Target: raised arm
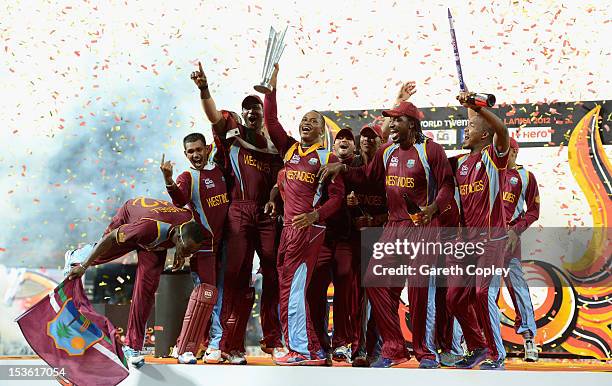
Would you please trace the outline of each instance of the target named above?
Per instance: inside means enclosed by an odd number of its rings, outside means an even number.
[[[198,63],[199,70],[195,71],[191,74],[191,78],[194,82],[200,91],[200,97],[202,106],[206,116],[213,126],[213,128],[219,135],[223,137],[225,133],[224,129],[225,125],[224,119],[222,113],[217,108],[213,98],[212,97],[208,86],[207,79],[200,62]]]
[[[265,95],[264,102],[264,123],[267,129],[271,139],[279,153],[283,156],[295,141],[295,140],[288,135],[278,120],[277,111],[276,91],[277,77],[279,68],[278,64],[275,64],[275,68],[271,78],[270,84],[274,90],[270,93]]]
[[[412,95],[416,94],[416,82],[412,81],[407,81],[409,82],[403,83],[396,97],[393,107],[395,107],[403,101],[408,101]],[[385,117],[381,128],[383,135],[383,143],[386,143],[388,141],[389,133],[389,126],[391,121],[391,117]]]
[[[180,207],[187,205],[191,199],[190,194],[190,181],[191,179],[189,173],[182,173],[177,179],[177,183],[175,183],[172,176],[173,174],[173,167],[171,161],[165,161],[165,154],[162,154],[162,157],[160,165],[160,169],[164,178],[167,191],[171,198],[174,205]],[[189,179],[189,184],[184,180]]]
[[[470,94],[469,92],[461,92],[457,98],[462,105],[468,109],[468,118],[479,116],[484,119],[494,132],[493,143],[498,154],[506,154],[509,149],[509,133],[507,128],[499,117],[488,109],[468,102]]]

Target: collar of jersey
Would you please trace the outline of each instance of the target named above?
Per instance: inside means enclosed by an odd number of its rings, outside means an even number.
[[[298,153],[300,157],[303,157],[317,150],[323,146],[319,143],[314,144],[304,151],[302,150],[302,146],[300,142],[297,147]]]

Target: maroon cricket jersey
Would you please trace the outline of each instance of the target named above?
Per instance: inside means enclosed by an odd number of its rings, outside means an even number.
[[[193,214],[187,209],[179,208],[166,201],[162,200],[141,197],[129,200],[118,210],[117,216],[121,216],[120,221],[113,220],[113,223],[123,223],[118,228],[116,240],[121,245],[128,245],[133,244],[134,249],[144,249],[150,251],[160,251],[175,247],[174,243],[170,239],[170,233],[176,227],[193,220]],[[114,230],[108,228],[107,232]]]
[[[174,205],[181,207],[186,205],[192,210],[195,219],[205,227],[213,236],[213,246],[218,246],[223,237],[223,231],[229,205],[229,199],[224,176],[222,171],[218,166],[209,163],[202,170],[190,169],[177,176],[176,187],[167,189]],[[210,244],[206,243],[202,250],[210,249]]]
[[[405,150],[400,148],[399,144],[387,143],[379,149],[370,163],[364,167],[356,168],[349,168],[346,179],[352,183],[365,184],[369,182],[384,181],[389,215],[389,221],[404,221],[410,219],[403,195],[407,194],[408,198],[421,207],[432,205],[435,201],[440,211],[445,209],[453,198],[453,182],[451,168],[442,146],[427,138],[423,143],[416,144]],[[437,217],[435,217],[430,226],[437,226]]]
[[[506,170],[502,196],[505,215],[505,218],[510,228],[516,231],[519,235],[534,222],[539,218],[540,203],[539,192],[536,179],[533,174],[518,164],[518,167]]]
[[[502,190],[508,158],[508,151],[502,155],[497,152],[493,145],[487,145],[479,153],[456,156],[456,165],[455,177],[458,187],[462,212],[466,227],[488,229],[490,236],[496,239],[506,237],[505,230],[506,225],[502,200]]]
[[[231,137],[221,141],[223,149],[217,149],[224,151],[227,164],[226,169],[229,173],[228,189],[231,201],[253,201],[262,206],[268,201],[270,191],[276,182],[276,175],[282,163],[279,155],[255,150],[244,147],[237,138]],[[232,131],[237,131],[239,136],[244,139],[251,135],[256,137],[255,143],[261,142],[263,148],[267,141],[264,136],[260,134],[250,133],[251,130],[238,123],[228,111],[222,111],[225,122],[224,135]]]
[[[351,212],[353,217],[358,217],[366,215],[375,216],[388,213],[385,186],[383,182],[375,183],[371,182],[359,184],[351,184],[347,181],[345,181],[345,189],[347,193],[354,191],[358,201],[358,205],[356,208],[352,208]],[[363,158],[360,156],[356,156],[350,166],[355,167],[359,167],[364,165]]]
[[[285,197],[284,208],[284,219],[285,225],[291,224],[294,216],[318,210],[319,216],[319,223],[323,223],[333,214],[340,209],[344,198],[344,183],[342,178],[338,178],[325,184],[319,184],[317,174],[321,166],[331,162],[338,162],[337,157],[317,143],[305,149],[292,137],[288,136],[277,118],[276,90],[265,96],[264,105],[264,120],[272,141],[277,149],[284,155],[285,174],[284,193]],[[324,200],[324,194],[328,197]]]

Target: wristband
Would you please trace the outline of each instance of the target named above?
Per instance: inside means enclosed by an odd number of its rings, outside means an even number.
[[[76,264],[81,267],[83,270],[88,270],[86,269],[88,268],[81,263]]]

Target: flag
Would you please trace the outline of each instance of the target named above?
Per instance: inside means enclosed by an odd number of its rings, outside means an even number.
[[[16,320],[24,336],[33,350],[51,367],[59,370],[63,369],[63,377],[77,385],[116,385],[129,376],[128,366],[123,354],[120,343],[115,336],[115,328],[106,317],[96,313],[86,296],[80,279],[64,281],[50,293],[20,316]]]

